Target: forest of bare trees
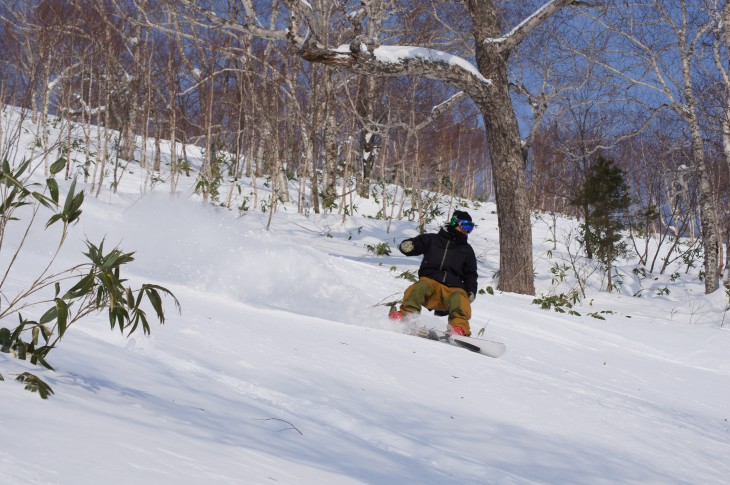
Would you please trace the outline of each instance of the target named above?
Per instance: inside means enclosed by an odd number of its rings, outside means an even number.
[[[394,183],[406,189],[416,211],[405,213],[383,210],[381,217],[413,217],[422,225],[435,216],[429,193],[496,201],[500,227],[500,289],[534,294],[531,229],[533,210],[582,217],[581,208],[571,204],[588,168],[601,155],[625,170],[632,201],[631,211],[623,215],[633,236],[653,235],[666,246],[688,237],[702,250],[706,292],[717,290],[730,262],[724,250],[730,231],[728,203],[730,139],[730,5],[713,0],[667,0],[586,2],[571,0],[407,0],[247,0],[227,1],[205,0],[0,0],[0,98],[5,105],[20,107],[38,128],[37,148],[48,167],[59,154],[85,153],[68,159],[66,176],[83,176],[93,196],[115,188],[126,164],[136,160],[148,175],[149,185],[166,176],[175,192],[178,178],[195,172],[199,191],[207,201],[231,207],[236,190],[249,190],[244,181],[266,178],[276,195],[265,209],[274,212],[277,202],[295,202],[300,212],[353,211],[352,196],[375,197],[377,188]],[[18,128],[0,123],[0,158],[13,159]],[[85,139],[75,134],[55,143],[46,136],[52,122],[85,127]],[[633,243],[647,271],[664,272],[656,248]],[[382,55],[391,46],[416,46],[397,62]],[[192,166],[185,148],[195,145],[205,154],[201,166]],[[262,207],[254,190],[249,209]],[[112,173],[112,187],[103,187],[103,176]],[[102,135],[96,126],[111,128],[115,136]]]

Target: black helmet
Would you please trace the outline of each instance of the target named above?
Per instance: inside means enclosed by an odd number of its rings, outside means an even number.
[[[459,221],[467,221],[472,222],[471,216],[466,211],[455,210],[452,217],[450,222],[450,226],[454,227],[458,225]]]
[[[463,211],[455,210],[449,224],[449,228],[450,232],[458,233],[456,230],[457,226],[465,232],[470,233],[474,229],[474,225],[471,217],[467,212]]]

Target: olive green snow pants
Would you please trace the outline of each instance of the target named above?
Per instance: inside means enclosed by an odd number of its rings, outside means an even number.
[[[448,323],[453,327],[457,326],[463,328],[467,336],[471,334],[469,324],[471,316],[471,308],[467,293],[464,289],[449,287],[427,277],[423,277],[406,289],[400,309],[403,314],[414,313],[420,313],[422,307],[432,310],[448,312]]]

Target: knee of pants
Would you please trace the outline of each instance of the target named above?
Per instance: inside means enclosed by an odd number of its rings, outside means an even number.
[[[407,288],[404,294],[403,305],[406,306],[423,306],[432,294],[433,293],[433,289],[431,285],[428,281],[420,280]]]
[[[447,303],[450,316],[461,317],[467,320],[471,318],[471,309],[468,297],[460,292],[454,292],[449,298]]]
[[[429,297],[434,291],[432,286],[429,281],[420,280],[407,288],[406,293],[410,294],[424,297],[424,299]]]

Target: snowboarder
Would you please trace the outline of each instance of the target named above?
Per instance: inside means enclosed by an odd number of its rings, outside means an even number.
[[[468,242],[468,234],[475,228],[471,217],[467,212],[456,210],[449,223],[440,229],[438,233],[424,234],[402,241],[398,247],[401,252],[407,256],[424,255],[418,272],[419,280],[405,290],[404,296],[399,310],[392,309],[388,317],[393,320],[402,320],[420,312],[422,307],[435,311],[437,315],[448,315],[449,333],[470,336],[469,320],[471,316],[471,304],[475,298],[477,290],[477,265],[475,253]]]

